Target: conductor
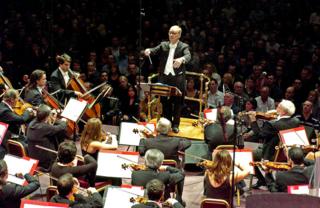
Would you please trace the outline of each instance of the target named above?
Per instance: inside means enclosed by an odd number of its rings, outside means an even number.
[[[165,41],[153,48],[147,48],[144,52],[145,56],[155,55],[159,55],[160,62],[159,67],[160,68],[159,75],[159,83],[165,84],[176,87],[183,93],[185,90],[185,64],[191,60],[191,55],[188,44],[184,43],[179,40],[181,36],[182,30],[179,26],[175,25],[169,29],[168,37],[169,35],[169,41]],[[161,102],[163,106],[163,117],[167,118],[173,125],[172,129],[174,133],[178,133],[179,131],[180,118],[182,105],[183,105],[184,95],[180,96],[161,97]]]

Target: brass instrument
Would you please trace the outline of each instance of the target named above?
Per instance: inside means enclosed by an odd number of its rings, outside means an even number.
[[[186,96],[185,97],[186,100],[190,100],[192,101],[199,102],[199,116],[202,111],[203,107],[203,103],[205,108],[207,108],[208,104],[207,103],[207,96],[203,96],[208,94],[210,78],[202,73],[198,73],[186,71],[186,75],[199,76],[200,82],[200,91],[199,98],[194,98]],[[155,102],[156,101],[151,100],[151,94],[149,94],[148,97],[148,120],[151,120],[151,104]],[[158,74],[154,74],[148,77],[148,83],[150,84],[152,83],[152,79],[158,76],[160,74],[156,73]],[[158,97],[157,102],[160,103],[160,98],[159,99]],[[204,82],[205,78],[208,81]],[[162,91],[162,89],[158,89],[161,91]],[[204,87],[205,89],[202,88]],[[161,93],[163,92],[158,92]],[[168,95],[163,95],[166,96]],[[204,99],[202,98],[205,97]]]

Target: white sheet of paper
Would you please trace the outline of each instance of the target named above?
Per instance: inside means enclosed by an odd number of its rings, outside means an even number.
[[[216,121],[217,119],[217,109],[211,109],[211,110],[205,113],[206,120],[207,119],[212,121]]]
[[[0,144],[1,144],[3,139],[5,136],[7,129],[9,125],[5,123],[1,122],[0,123]]]
[[[235,154],[235,164],[240,164],[241,166],[242,167],[248,170],[249,170],[250,174],[254,174],[254,167],[250,165],[250,162],[253,162],[253,156],[251,151],[246,151],[240,152],[236,151]],[[232,158],[233,158],[233,152],[231,149],[229,152]]]
[[[70,120],[74,122],[77,122],[80,117],[85,109],[87,105],[87,101],[84,100],[80,101],[73,98],[71,98],[67,104],[61,115],[61,116]]]
[[[280,130],[280,134],[282,134],[283,141],[284,144],[288,146],[298,145],[302,145],[304,146],[309,145],[309,141],[306,134],[305,130],[303,128],[303,130],[287,132],[285,133],[281,133],[281,131]]]
[[[125,188],[119,187],[109,187],[107,191],[107,194],[104,206],[104,208],[120,208],[131,207],[133,204],[130,200],[131,197],[135,198],[138,196],[143,196],[144,194],[144,190],[140,187]]]
[[[8,171],[9,175],[7,181],[20,185],[22,185],[24,184],[26,180],[13,176],[17,173],[22,173],[24,176],[26,173],[30,173],[31,170],[33,166],[33,164],[37,161],[33,159],[28,160],[11,155],[5,155],[4,159],[6,162],[8,167]]]
[[[141,135],[139,132],[137,133],[134,132],[134,129],[137,129],[138,131],[146,129],[141,125],[136,123],[124,122],[122,122],[120,128],[120,133],[119,144],[126,145],[135,146],[139,146]],[[151,130],[154,131],[155,129],[154,124],[149,124],[149,122],[146,126]]]
[[[51,208],[60,208],[63,206],[52,206],[48,205],[48,206],[33,204],[24,204],[23,208],[42,208],[46,207]]]
[[[288,192],[292,194],[309,194],[309,189],[308,185],[302,185],[298,186],[298,185],[296,186],[288,186]]]
[[[132,155],[133,152],[109,151],[100,151],[98,155],[98,161],[97,159],[98,165],[96,175],[101,176],[109,177],[124,178],[129,178],[130,180],[132,171],[128,167],[125,171],[122,167],[122,164],[138,163],[139,156],[138,152],[134,152]]]

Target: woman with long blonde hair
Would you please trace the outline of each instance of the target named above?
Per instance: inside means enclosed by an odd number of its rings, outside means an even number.
[[[84,128],[84,129],[81,135],[81,139],[80,142],[83,155],[88,154],[92,155],[95,159],[97,159],[97,155],[99,151],[99,150],[110,149],[117,149],[118,147],[118,143],[115,137],[105,133],[102,130],[102,123],[100,119],[98,118],[92,118],[88,120],[88,121]]]
[[[221,150],[216,153],[212,162],[210,162],[205,173],[204,186],[204,195],[208,198],[222,199],[227,201],[230,205],[231,196],[232,188],[231,190],[232,184],[232,159],[229,151],[225,150]],[[240,164],[236,164],[237,169],[234,176],[234,184],[239,182],[249,175],[249,170],[245,169]]]

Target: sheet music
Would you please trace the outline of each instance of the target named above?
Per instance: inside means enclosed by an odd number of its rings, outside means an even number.
[[[8,177],[7,181],[20,185],[24,185],[26,181],[27,180],[23,179],[13,176],[17,173],[21,173],[24,175],[31,172],[33,165],[38,161],[33,159],[28,160],[23,158],[21,158],[11,155],[5,155],[4,160],[6,161],[8,168]]]
[[[97,159],[98,166],[97,170],[96,175],[101,176],[109,177],[124,178],[129,178],[130,180],[132,171],[128,167],[125,171],[122,167],[122,164],[138,163],[139,156],[139,152],[123,152],[119,151],[103,150],[104,151],[99,151],[98,156],[98,161]]]
[[[306,134],[304,127],[297,127],[299,128],[295,128],[287,130],[279,131],[280,136],[282,141],[286,146],[290,146],[299,145],[305,146],[309,145],[309,141]]]
[[[3,139],[7,131],[9,125],[5,123],[1,122],[0,123],[0,144],[2,144]]]
[[[236,150],[235,155],[235,164],[240,164],[241,166],[242,167],[248,170],[249,170],[250,174],[255,174],[254,169],[254,167],[250,165],[250,162],[253,162],[253,158],[252,151],[250,150]],[[233,152],[232,150],[228,150],[232,158],[233,158]]]
[[[137,129],[138,131],[146,129],[140,124],[127,122],[122,122],[120,126],[120,133],[119,144],[126,145],[135,146],[139,146],[140,141],[141,137],[141,134],[138,132],[135,133],[134,130]],[[151,130],[155,131],[155,125],[150,123],[149,122],[146,126]]]
[[[119,208],[130,207],[134,204],[131,202],[130,203],[130,198],[135,198],[138,196],[144,196],[144,191],[142,187],[136,187],[134,186],[130,188],[118,187],[117,187],[112,186],[107,189],[107,195],[105,201],[104,208]]]
[[[293,194],[309,194],[309,189],[308,185],[295,185],[293,186],[288,186],[288,193]]]
[[[207,119],[212,121],[216,121],[217,119],[217,109],[209,109],[204,111],[205,117]]]
[[[71,98],[67,104],[61,115],[61,116],[70,120],[74,122],[77,122],[79,118],[81,118],[82,115],[87,106],[87,101],[83,100],[80,101],[73,98]]]
[[[41,208],[45,207],[52,208],[66,208],[70,206],[67,204],[57,203],[49,202],[45,202],[41,201],[33,200],[22,199],[20,208]]]

